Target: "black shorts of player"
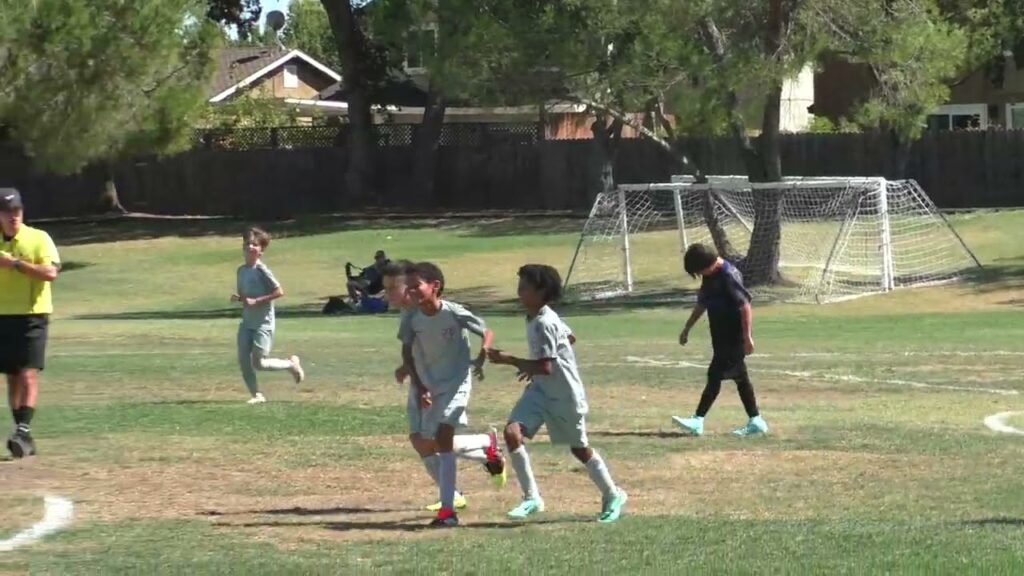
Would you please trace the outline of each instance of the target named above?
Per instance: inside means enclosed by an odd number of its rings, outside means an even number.
[[[715,351],[708,369],[708,380],[737,380],[747,377],[747,368],[745,364],[745,355],[741,348],[740,350],[720,351]]]
[[[32,369],[43,370],[45,365],[45,355],[47,340],[49,319],[47,315],[19,315],[17,316],[0,316],[0,372],[7,374],[15,374],[25,369]]]

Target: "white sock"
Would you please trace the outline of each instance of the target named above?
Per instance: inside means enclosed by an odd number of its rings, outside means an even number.
[[[526,445],[522,445],[515,450],[511,452],[511,461],[525,499],[540,499],[540,495],[525,446]]]
[[[440,497],[442,509],[454,510],[454,503],[456,479],[456,459],[454,453],[450,452],[443,452],[439,454],[440,462],[440,472],[439,477]]]
[[[605,463],[601,457],[596,451],[592,451],[592,457],[586,464],[587,471],[591,479],[601,492],[604,499],[610,498],[616,494],[617,489],[612,479]]]
[[[453,441],[453,450],[456,455],[461,458],[476,462],[487,463],[487,458],[485,450],[490,446],[490,436],[486,434],[467,434],[465,435],[455,435]]]
[[[293,366],[291,360],[260,357],[256,363],[257,369],[264,371],[278,371],[291,370]]]
[[[440,474],[440,460],[438,454],[432,454],[421,458],[422,462],[428,474],[436,485],[440,486],[439,476]]]

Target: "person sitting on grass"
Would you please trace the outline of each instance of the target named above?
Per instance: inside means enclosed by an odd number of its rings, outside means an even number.
[[[383,290],[383,268],[390,263],[382,249],[375,252],[373,265],[358,270],[358,274],[353,274],[353,270],[358,268],[350,262],[346,263],[346,274],[347,280],[346,285],[352,306],[359,304],[364,298],[379,295]]]

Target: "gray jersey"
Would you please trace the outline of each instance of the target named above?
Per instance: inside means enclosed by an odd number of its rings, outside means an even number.
[[[471,354],[468,333],[471,332],[482,337],[487,329],[484,321],[455,302],[442,301],[440,310],[431,317],[416,309],[402,321],[399,332],[399,338],[404,344],[412,346],[416,372],[427,389],[433,394],[454,390],[463,385],[471,385]]]
[[[577,414],[585,414],[588,409],[586,397],[569,337],[571,330],[550,307],[544,306],[533,319],[527,319],[526,329],[530,360],[552,359],[552,375],[533,375],[531,386],[537,387],[550,402],[565,403]]]
[[[245,265],[239,267],[237,273],[237,293],[242,298],[257,298],[270,294],[280,287],[279,283],[266,265],[259,261],[252,267]],[[274,302],[270,301],[257,306],[244,306],[242,316],[242,326],[251,329],[275,330],[275,311]]]

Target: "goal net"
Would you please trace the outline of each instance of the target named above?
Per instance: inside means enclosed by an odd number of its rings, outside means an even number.
[[[632,294],[671,297],[683,291],[682,254],[693,243],[711,244],[740,267],[748,278],[760,278],[754,292],[787,301],[830,302],[898,289],[955,280],[979,262],[914,180],[890,181],[880,178],[788,178],[776,183],[751,183],[743,176],[717,176],[700,185],[688,177],[674,177],[672,183],[623,185],[596,198],[582,232],[566,281],[571,298],[596,299]],[[779,250],[769,249],[777,241]]]

